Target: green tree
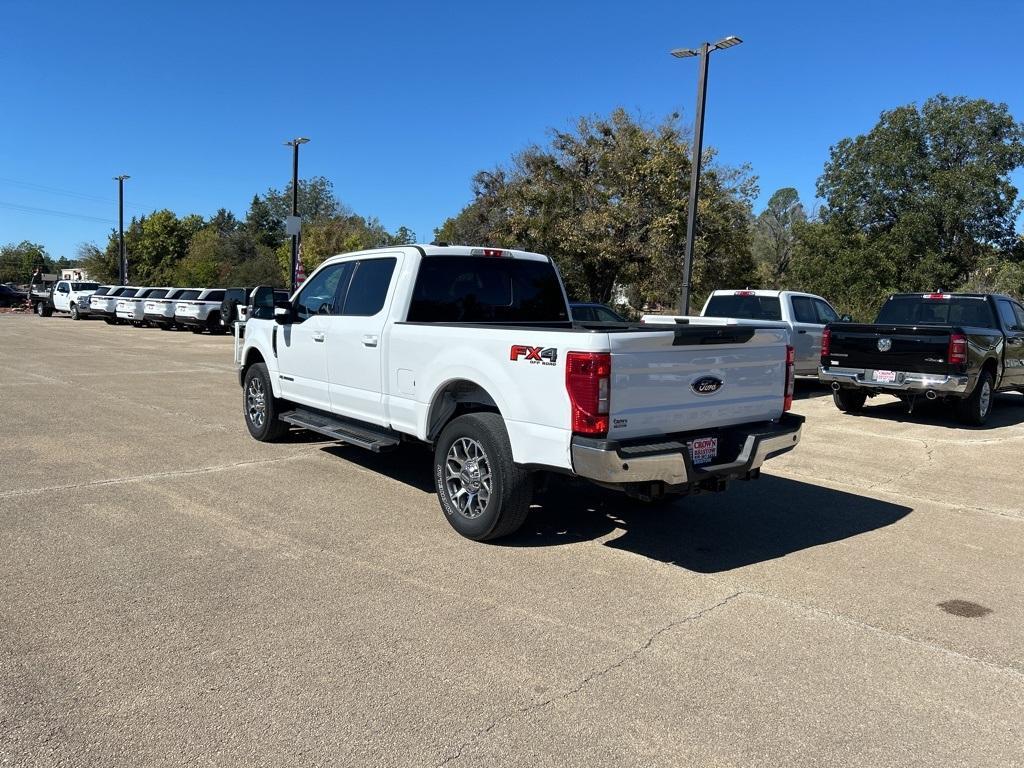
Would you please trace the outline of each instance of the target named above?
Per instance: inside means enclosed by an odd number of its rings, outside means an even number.
[[[332,182],[324,176],[317,176],[307,180],[299,179],[298,210],[304,222],[309,222],[351,213],[335,196]],[[292,206],[291,197],[292,186],[290,182],[282,192],[271,187],[262,197],[270,214],[279,221],[283,222],[285,218],[291,215]]]
[[[257,195],[254,195],[245,219],[245,229],[254,239],[259,244],[275,249],[281,245],[285,238],[283,220],[274,215],[269,204]]]
[[[753,255],[758,269],[759,285],[767,287],[782,288],[785,284],[794,247],[795,236],[794,229],[797,225],[806,221],[807,217],[796,188],[788,187],[777,190],[770,198],[765,208],[758,216],[754,223],[753,242]]]
[[[187,254],[191,240],[204,224],[202,217],[193,214],[180,219],[172,211],[164,209],[138,218],[133,218],[125,232],[125,246],[127,255],[129,283],[140,285],[169,285],[174,283],[178,264]],[[106,256],[116,264],[118,251],[118,238],[116,232],[112,232],[108,240]]]
[[[113,252],[100,250],[94,243],[83,243],[78,246],[76,254],[78,263],[92,279],[104,283],[113,284],[117,282],[119,272],[116,247]]]
[[[605,117],[581,118],[571,131],[553,131],[549,146],[532,146],[514,157],[510,167],[477,174],[473,180],[474,200],[461,212],[438,228],[437,235],[444,240],[503,246],[517,246],[550,254],[558,263],[571,294],[578,299],[609,302],[616,286],[627,287],[632,301],[673,306],[678,301],[687,220],[690,146],[675,114],[653,126],[634,119],[622,108]],[[694,265],[695,303],[717,286],[749,284],[753,275],[749,226],[750,202],[756,191],[756,181],[747,168],[727,168],[714,162],[715,152],[709,148],[704,159]]]
[[[39,268],[48,273],[53,271],[54,263],[43,245],[25,241],[15,244],[10,244],[0,247],[0,283],[9,282],[24,284],[29,282],[34,270]]]

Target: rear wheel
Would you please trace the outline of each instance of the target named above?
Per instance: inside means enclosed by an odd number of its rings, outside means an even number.
[[[220,314],[215,312],[209,315],[206,324],[206,328],[211,335],[222,335],[228,330],[220,323]]]
[[[274,397],[265,363],[255,363],[246,372],[243,388],[243,403],[246,425],[251,436],[258,441],[271,442],[280,439],[290,428],[278,418],[280,411],[280,401]]]
[[[855,413],[860,412],[863,408],[866,401],[867,393],[853,389],[840,389],[833,392],[833,398],[835,406],[842,412]]]
[[[52,310],[45,301],[38,301],[35,306],[36,312],[39,317],[50,317],[52,314]]]
[[[531,474],[513,462],[510,444],[501,416],[494,413],[477,413],[456,418],[445,427],[435,447],[434,470],[437,495],[447,520],[458,533],[467,538],[478,541],[490,540],[509,535],[519,529],[527,517],[532,496]]]
[[[980,374],[974,390],[970,396],[961,400],[957,404],[957,414],[960,420],[967,424],[974,426],[982,426],[987,421],[992,409],[994,398],[994,392],[992,374],[987,370],[983,370]]]

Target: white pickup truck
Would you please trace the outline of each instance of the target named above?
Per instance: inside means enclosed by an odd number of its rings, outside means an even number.
[[[789,328],[791,343],[795,351],[796,375],[817,377],[823,332],[826,324],[839,321],[839,315],[829,302],[817,295],[787,290],[716,290],[709,297],[701,313],[702,317],[736,318],[741,325],[745,322],[762,325],[770,325],[773,320]]]
[[[60,280],[55,283],[47,296],[39,299],[35,302],[35,309],[37,314],[42,317],[49,317],[55,311],[69,314],[72,320],[79,320],[89,314],[91,296],[100,287],[98,283],[90,282]]]
[[[254,439],[271,442],[296,425],[372,451],[384,451],[408,440],[433,446],[435,486],[445,517],[460,534],[479,541],[511,534],[523,523],[530,505],[533,471],[548,471],[579,476],[644,500],[705,490],[723,490],[728,479],[756,479],[763,461],[792,449],[800,440],[803,417],[789,413],[794,379],[786,329],[732,326],[711,320],[702,325],[668,327],[572,322],[560,276],[549,257],[528,252],[459,246],[404,246],[340,255],[326,260],[289,301],[275,303],[272,288],[257,288],[238,360],[245,422]]]

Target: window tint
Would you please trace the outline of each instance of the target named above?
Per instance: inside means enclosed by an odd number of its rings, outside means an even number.
[[[384,305],[396,262],[396,258],[383,258],[356,262],[355,271],[348,288],[341,314],[352,316],[372,316],[380,312]]]
[[[193,300],[197,299],[200,294],[200,290],[184,290],[176,298],[182,301]]]
[[[995,321],[988,303],[982,298],[955,297],[948,299],[929,299],[922,296],[894,296],[882,307],[876,322],[882,324],[921,325],[944,325],[995,328]]]
[[[95,295],[97,296],[101,296],[106,294],[110,291],[110,287],[101,287],[96,290]]]
[[[347,278],[351,270],[351,263],[329,265],[316,272],[303,286],[296,299],[294,307],[296,320],[302,321],[316,314],[333,314],[339,285],[343,276]]]
[[[804,323],[816,324],[818,320],[817,312],[811,298],[795,296],[791,298],[795,322]]]
[[[598,307],[594,309],[598,320],[604,322],[621,322],[624,320],[619,315],[605,307]]]
[[[169,292],[165,289],[155,289],[146,294],[146,298],[153,299],[164,298]]]
[[[71,284],[71,289],[74,291],[78,291],[95,290],[99,285],[95,283],[83,282],[75,282]]]
[[[211,302],[219,302],[223,301],[225,291],[221,290],[213,290],[206,295],[203,300]]]
[[[1024,330],[1024,308],[1019,304],[1014,303],[1014,308],[1017,319],[1017,324],[1018,330]]]
[[[588,322],[597,321],[595,310],[591,307],[583,306],[575,306],[571,308],[573,320],[577,321]]]
[[[432,256],[422,259],[408,316],[409,322],[564,322],[569,320],[568,311],[556,272],[551,262],[499,257]]]
[[[749,295],[714,295],[710,300],[704,313],[707,317],[731,317],[741,319],[774,320],[781,320],[781,309],[778,297]]]
[[[61,282],[57,284],[57,291],[61,293],[65,293],[69,292],[68,283]]]
[[[1002,321],[1005,328],[1009,330],[1016,330],[1024,328],[1024,323],[1021,322],[1024,318],[1017,315],[1024,312],[1020,307],[1016,307],[1016,313],[1014,305],[1010,301],[1004,300],[998,300],[997,303]]]
[[[814,299],[814,304],[817,311],[818,323],[823,324],[833,323],[838,321],[839,317],[835,310],[826,302],[822,300]]]
[[[131,298],[135,296],[138,290],[134,288],[128,288],[123,291],[119,294],[118,294],[120,298]]]

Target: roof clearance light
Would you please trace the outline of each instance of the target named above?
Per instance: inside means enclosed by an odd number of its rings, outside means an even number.
[[[748,290],[744,290],[742,291],[735,291],[733,295],[740,296],[754,296],[756,292]]]
[[[502,257],[510,255],[506,251],[499,249],[481,248],[471,249],[471,255],[475,256],[496,257]]]

